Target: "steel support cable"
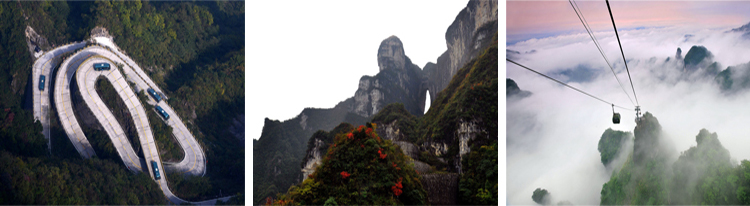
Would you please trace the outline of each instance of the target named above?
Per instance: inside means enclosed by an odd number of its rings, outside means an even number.
[[[574,1],[569,0],[569,2],[573,8],[584,27],[594,43],[600,53],[603,57],[605,61],[615,77],[622,90],[626,95],[630,101],[634,106],[636,105],[633,101],[632,99],[626,91],[626,90],[617,76],[617,75],[607,58],[594,34],[593,29],[591,29],[586,20],[585,17],[582,12],[578,6]],[[580,10],[580,14],[579,16],[579,12]]]
[[[606,2],[608,9],[612,22],[615,32],[621,52],[626,69],[631,85],[632,91],[633,89],[634,96],[636,100],[637,107],[638,109],[639,105],[636,93],[635,92],[634,88],[627,64],[626,60],[625,59],[624,54],[619,37],[615,24],[615,23],[608,0],[606,0]]]
[[[632,110],[631,109],[620,106],[604,100],[595,96],[585,92],[553,78],[541,73],[529,68],[514,61],[506,58],[507,61],[517,65],[528,70],[547,78],[558,83],[577,91],[596,99],[609,105],[620,108],[628,110]]]

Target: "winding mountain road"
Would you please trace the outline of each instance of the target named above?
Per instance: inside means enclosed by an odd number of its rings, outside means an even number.
[[[110,45],[83,42],[74,44],[62,46],[44,54],[35,62],[33,69],[33,82],[39,83],[40,75],[47,75],[47,82],[51,82],[55,62],[59,62],[61,55],[80,49],[66,58],[62,62],[52,85],[54,90],[53,97],[61,125],[76,149],[83,158],[90,158],[96,155],[81,128],[73,110],[70,87],[74,77],[84,102],[102,126],[113,144],[126,167],[133,172],[146,172],[156,181],[167,198],[173,204],[189,203],[194,204],[214,204],[218,200],[227,201],[231,196],[200,202],[189,202],[181,199],[173,194],[168,187],[165,170],[181,173],[183,175],[205,175],[206,167],[205,154],[201,146],[172,108],[165,101],[157,102],[149,96],[148,104],[161,106],[171,117],[163,122],[172,128],[174,136],[183,150],[185,155],[181,161],[176,163],[163,163],[156,145],[146,111],[136,93],[151,87],[161,94],[161,91],[134,61],[119,51],[114,44]],[[136,129],[144,158],[138,157],[120,124],[115,118],[110,108],[105,105],[95,90],[96,80],[102,77],[111,83],[129,111]],[[49,88],[45,85],[44,91],[34,86],[34,116],[44,125],[45,137],[49,138],[49,115],[47,114],[49,105]],[[108,63],[112,66],[110,70],[97,71],[93,69],[93,63]],[[150,163],[154,160],[159,168],[160,179],[154,178],[154,171]],[[121,69],[116,65],[122,65]]]

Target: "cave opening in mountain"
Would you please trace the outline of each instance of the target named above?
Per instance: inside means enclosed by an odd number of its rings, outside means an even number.
[[[425,115],[429,109],[431,105],[430,105],[431,103],[430,98],[431,98],[429,94],[429,91],[426,91],[425,90],[426,94],[424,111],[423,111]]]

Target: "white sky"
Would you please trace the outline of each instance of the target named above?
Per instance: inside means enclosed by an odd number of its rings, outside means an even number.
[[[421,68],[428,62],[436,62],[437,58],[446,50],[445,32],[458,14],[469,1],[398,1],[388,0],[386,1],[248,1],[247,22],[247,69],[249,94],[247,98],[247,107],[252,108],[248,114],[247,133],[250,138],[256,139],[260,138],[265,117],[282,121],[294,118],[306,107],[323,108],[332,108],[339,102],[353,96],[357,89],[359,80],[364,75],[376,75],[379,70],[377,63],[377,51],[381,41],[392,35],[398,36],[403,43],[406,55]]]

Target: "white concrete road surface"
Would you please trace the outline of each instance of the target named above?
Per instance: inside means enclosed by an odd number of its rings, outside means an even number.
[[[68,53],[85,46],[86,42],[79,42],[61,46],[47,52],[44,52],[34,63],[32,70],[33,110],[35,120],[39,120],[43,127],[43,133],[48,142],[48,150],[51,150],[50,134],[49,126],[50,118],[49,114],[50,108],[50,100],[49,98],[52,75],[56,66],[60,63],[62,55]],[[39,90],[40,79],[41,75],[45,75],[44,90]]]
[[[60,122],[68,137],[76,149],[83,158],[89,158],[96,155],[94,151],[84,134],[74,114],[71,99],[70,83],[76,70],[75,69],[80,62],[82,56],[68,57],[63,62],[55,78],[54,92],[53,95],[54,100]]]
[[[156,145],[146,111],[135,92],[151,87],[160,93],[162,92],[134,61],[114,48],[104,45],[90,45],[66,58],[61,64],[60,69],[55,78],[54,92],[53,96],[60,121],[67,135],[83,158],[89,158],[95,155],[94,151],[82,131],[74,114],[70,98],[70,83],[75,74],[76,82],[85,103],[103,127],[116,149],[119,155],[128,169],[135,172],[146,172],[154,179],[154,173],[150,161],[156,161],[158,166],[161,178],[156,181],[171,204],[191,203],[196,204],[214,204],[218,200],[226,201],[231,197],[227,197],[199,202],[188,202],[177,197],[170,191],[167,182],[167,177]],[[170,119],[155,124],[164,123],[173,128],[173,134],[185,153],[185,158],[177,163],[167,163],[166,170],[179,172],[185,175],[204,175],[206,170],[206,159],[202,147],[196,140],[172,108],[164,101],[157,103],[149,96],[149,104],[157,104],[169,113]],[[110,81],[130,112],[141,144],[144,160],[138,157],[122,128],[112,114],[111,109],[106,106],[96,92],[95,87],[96,79],[101,76]],[[103,62],[110,63],[112,69],[105,71],[97,71],[93,70],[93,64]],[[44,95],[41,91],[35,98],[39,97],[40,109],[43,104]],[[44,55],[39,59],[45,61],[51,57]],[[37,82],[39,77],[36,72],[33,79]],[[34,69],[43,68],[46,64],[39,66],[35,65]],[[117,68],[118,64],[123,65],[122,69]],[[39,113],[38,117],[43,118],[44,114]],[[129,82],[134,84],[135,88],[131,87]],[[82,48],[77,43],[76,48]]]
[[[93,71],[93,64],[105,62],[115,65],[98,55],[94,56],[88,57],[77,68],[76,76],[78,87],[85,102],[104,129],[110,138],[119,155],[128,169],[135,171],[143,171],[142,162],[137,155],[118,121],[115,118],[110,110],[103,102],[100,97],[96,92],[95,87],[96,81],[99,76],[103,76],[110,81],[120,97],[122,98],[133,116],[137,128],[144,127],[142,119],[136,119],[136,113],[133,99],[138,102],[137,98],[123,78],[119,70],[113,69],[106,71]],[[139,130],[139,137],[146,134],[141,132],[149,129]],[[144,126],[148,129],[148,124]],[[142,140],[147,137],[141,137]]]

